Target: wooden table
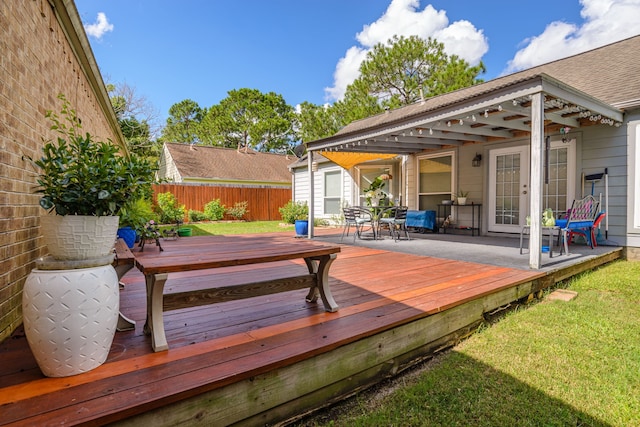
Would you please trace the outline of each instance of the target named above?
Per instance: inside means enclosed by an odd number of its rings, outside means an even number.
[[[137,267],[145,276],[147,299],[147,316],[144,332],[152,336],[152,346],[155,352],[168,349],[163,320],[163,312],[188,307],[192,307],[282,292],[298,289],[310,288],[305,301],[314,302],[321,296],[326,311],[333,312],[339,310],[330,291],[328,274],[330,266],[340,250],[340,246],[289,237],[259,236],[203,236],[183,238],[166,244],[163,252],[147,249],[143,252],[134,251]],[[164,294],[164,287],[170,273],[266,263],[304,258],[309,274],[251,283]]]

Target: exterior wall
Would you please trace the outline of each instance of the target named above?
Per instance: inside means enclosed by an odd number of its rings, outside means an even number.
[[[178,170],[166,145],[163,145],[163,151],[159,163],[159,168],[157,174],[158,176],[168,180],[169,182],[176,183],[182,183],[182,178]]]
[[[114,121],[110,121],[105,111],[108,100],[101,77],[93,73],[90,62],[78,41],[78,37],[88,45],[84,32],[76,34],[62,0],[49,1],[45,0],[0,1],[0,114],[0,145],[2,149],[0,156],[0,258],[2,265],[0,272],[0,341],[9,336],[22,321],[21,305],[22,289],[26,277],[35,266],[35,259],[46,254],[39,232],[39,216],[45,212],[38,205],[39,196],[33,193],[35,182],[34,170],[23,160],[22,155],[37,157],[44,141],[53,138],[54,134],[49,130],[50,121],[44,117],[47,110],[60,111],[61,103],[56,97],[60,92],[65,95],[82,120],[84,132],[89,132],[98,139],[111,139],[121,144],[121,135],[114,131]],[[69,2],[72,9],[68,12],[80,23],[73,3]],[[68,28],[62,29],[59,18],[62,14]],[[75,36],[75,45],[69,40]]]
[[[627,220],[626,227],[627,249],[626,254],[629,259],[640,260],[640,169],[640,110],[637,110],[627,115],[628,120],[626,125],[627,137],[627,153],[628,163],[627,172],[628,176],[627,185]]]
[[[627,155],[627,127],[623,125],[619,127],[599,126],[592,126],[582,129],[582,148],[578,150],[578,171],[576,197],[591,194],[591,183],[584,183],[584,193],[582,187],[582,174],[587,175],[608,171],[608,210],[605,205],[605,178],[595,182],[593,193],[597,199],[602,194],[602,203],[601,210],[607,210],[608,230],[608,240],[618,245],[627,246],[627,193],[628,189],[627,166],[629,159]],[[603,237],[605,233],[604,221],[600,230]]]
[[[314,176],[314,218],[319,218],[329,220],[335,219],[336,214],[324,213],[323,200],[323,173],[325,172],[341,170],[342,174],[342,183],[341,206],[354,205],[353,196],[353,191],[354,185],[352,177],[347,171],[331,162],[323,162],[318,165],[318,170]],[[293,170],[294,183],[293,198],[294,202],[303,201],[309,202],[309,180],[307,168],[301,167]]]

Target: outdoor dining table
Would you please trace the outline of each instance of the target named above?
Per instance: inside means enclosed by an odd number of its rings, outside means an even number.
[[[163,311],[191,307],[271,294],[293,290],[308,288],[306,302],[316,302],[320,296],[326,311],[333,312],[339,310],[329,287],[329,269],[340,250],[340,246],[321,242],[283,237],[259,236],[199,236],[180,239],[166,244],[163,252],[154,247],[149,250],[134,252],[136,266],[145,276],[147,296],[147,316],[144,332],[152,337],[152,349],[157,352],[168,349],[163,318]],[[309,273],[269,280],[260,280],[244,284],[236,284],[205,289],[193,289],[165,294],[164,290],[169,274],[198,270],[211,270],[202,274],[216,275],[219,268],[277,262],[298,259],[303,259]],[[178,279],[177,286],[189,285]]]
[[[371,226],[373,239],[376,240],[380,238],[379,233],[380,222],[379,221],[385,214],[385,212],[389,211],[395,207],[393,206],[357,206],[361,209],[368,212],[371,216]]]

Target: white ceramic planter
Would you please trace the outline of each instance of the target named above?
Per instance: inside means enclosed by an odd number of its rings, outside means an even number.
[[[71,260],[92,259],[108,256],[112,251],[117,233],[119,221],[119,216],[86,216],[70,215],[66,216],[49,214],[41,217],[41,231],[46,245],[51,256],[58,260]]]
[[[24,285],[22,304],[25,333],[33,354],[44,375],[51,377],[63,377],[82,373],[100,366],[107,358],[116,330],[119,311],[119,291],[117,274],[111,264],[105,266],[67,270],[32,270]]]

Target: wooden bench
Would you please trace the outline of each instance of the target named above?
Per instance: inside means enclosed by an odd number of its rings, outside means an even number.
[[[120,237],[116,242],[114,248],[115,257],[112,265],[116,271],[120,287],[124,289],[124,285],[120,281],[125,274],[132,268],[135,266],[135,257],[128,247],[125,241]],[[120,312],[117,327],[117,331],[135,330],[135,322],[125,316]]]
[[[144,331],[152,337],[152,349],[157,352],[168,349],[162,312],[167,311],[259,296],[299,289],[310,288],[306,298],[306,302],[316,302],[320,296],[327,312],[334,312],[339,309],[330,292],[328,274],[330,266],[340,250],[340,246],[325,244],[310,240],[268,236],[199,236],[168,242],[163,253],[157,250],[135,253],[135,264],[145,277],[147,297],[147,315]],[[297,259],[304,259],[309,274],[244,284],[239,284],[164,294],[164,287],[170,273],[267,263]]]

